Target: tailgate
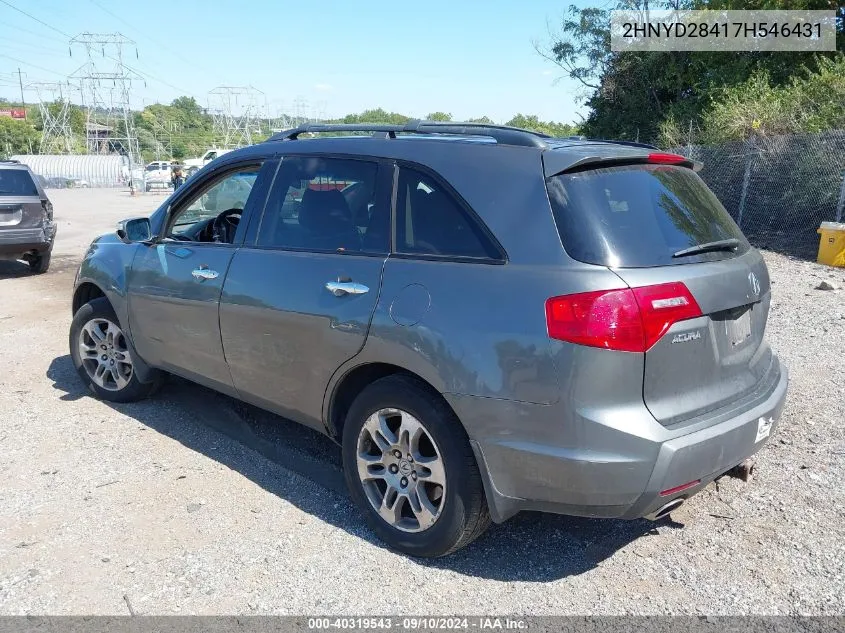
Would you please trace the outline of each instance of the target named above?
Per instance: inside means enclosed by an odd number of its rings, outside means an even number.
[[[643,393],[645,403],[657,420],[668,426],[726,406],[752,392],[770,373],[773,363],[771,351],[764,337],[771,297],[768,272],[761,256],[756,250],[750,250],[743,256],[722,261],[647,269],[615,270],[617,274],[632,287],[679,281],[685,284],[701,309],[703,316],[675,323],[645,354]]]

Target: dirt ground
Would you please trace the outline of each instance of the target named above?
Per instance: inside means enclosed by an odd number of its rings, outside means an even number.
[[[367,528],[346,495],[340,473],[338,449],[325,438],[286,421],[175,378],[148,402],[114,406],[92,398],[77,379],[68,354],[71,288],[76,267],[89,241],[122,218],[150,213],[164,198],[109,190],[50,190],[59,227],[52,268],[44,276],[31,276],[23,263],[0,262],[0,614],[474,614],[845,613],[845,379],[845,293],[813,290],[822,277],[843,287],[845,273],[767,252],[775,296],[767,337],[792,372],[791,392],[780,429],[758,456],[756,473],[748,483],[724,477],[663,522],[592,520],[527,513],[495,527],[467,549],[439,561],[412,560],[385,549]]]

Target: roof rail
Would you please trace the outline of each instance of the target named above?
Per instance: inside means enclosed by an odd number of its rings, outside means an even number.
[[[373,132],[372,137],[387,138],[396,138],[398,133],[470,136],[481,136],[493,138],[498,144],[546,148],[547,135],[518,128],[480,123],[461,123],[412,120],[407,123],[398,125],[361,123],[357,124],[308,124],[278,133],[270,137],[267,141],[279,141],[296,140],[300,134],[326,132]]]

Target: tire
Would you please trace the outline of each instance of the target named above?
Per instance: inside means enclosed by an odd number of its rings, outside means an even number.
[[[35,274],[41,274],[46,273],[50,265],[51,259],[51,250],[33,256],[28,262],[31,272]]]
[[[70,352],[74,366],[81,379],[98,398],[113,402],[130,402],[144,399],[155,391],[161,383],[163,375],[156,370],[152,382],[140,382],[132,365],[132,352],[113,309],[107,299],[99,297],[82,306],[73,317],[69,335]],[[83,358],[83,347],[87,352]]]
[[[426,557],[445,556],[465,546],[483,533],[490,524],[490,517],[477,464],[464,429],[452,410],[429,386],[410,376],[394,375],[376,381],[363,390],[349,409],[343,429],[342,448],[345,477],[352,498],[364,514],[369,526],[389,547],[411,556]],[[403,441],[406,429],[417,435],[416,445]],[[383,513],[391,518],[384,518],[375,507],[380,498]],[[402,449],[403,458],[398,460],[392,451]],[[375,427],[383,431],[377,445]],[[423,432],[416,431],[418,423]],[[443,485],[434,482],[442,479]]]

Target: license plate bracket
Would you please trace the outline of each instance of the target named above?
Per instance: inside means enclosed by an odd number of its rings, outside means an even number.
[[[725,321],[726,335],[732,347],[736,347],[742,344],[751,337],[751,317],[752,309],[748,309],[735,319]]]

